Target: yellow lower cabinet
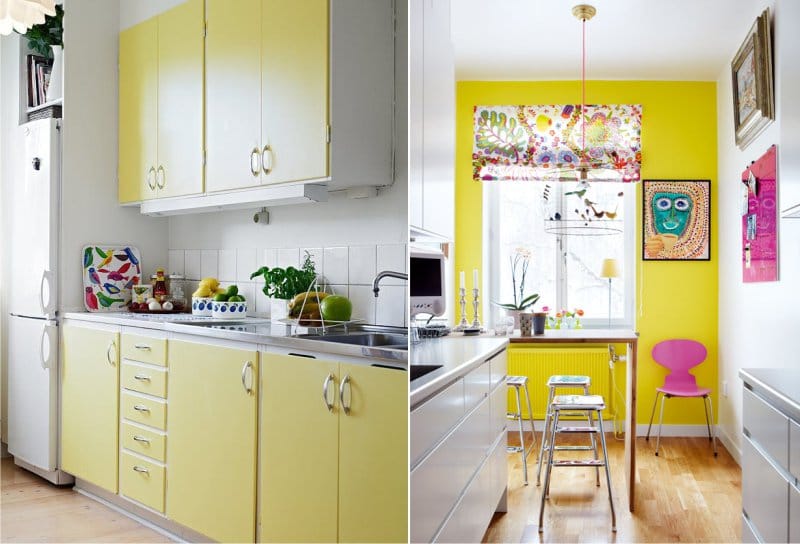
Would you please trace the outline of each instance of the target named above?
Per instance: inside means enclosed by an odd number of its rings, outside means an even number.
[[[260,478],[259,541],[264,542],[335,542],[337,537],[338,421],[337,379],[338,363],[296,356],[264,353],[262,357],[263,376],[260,427]]]
[[[339,434],[339,542],[407,542],[408,437],[408,372],[399,370],[341,363],[340,375],[344,383],[344,405],[349,409],[340,413]]]
[[[61,463],[63,470],[113,493],[117,492],[118,461],[119,381],[119,333],[106,330],[77,326],[68,323],[63,327],[62,338],[61,394]]]
[[[123,451],[120,457],[120,477],[119,491],[121,495],[128,497],[160,512],[164,512],[165,480],[165,467],[156,463]]]
[[[123,391],[120,396],[120,401],[122,416],[131,421],[154,427],[161,430],[166,430],[166,414],[167,406],[165,401],[158,400],[138,395],[127,391]]]
[[[253,542],[255,537],[257,401],[258,397],[258,352],[183,341],[169,341],[169,411],[167,453],[168,462],[166,516],[219,542]],[[291,419],[287,406],[286,417]],[[306,516],[313,516],[313,512],[306,512]]]

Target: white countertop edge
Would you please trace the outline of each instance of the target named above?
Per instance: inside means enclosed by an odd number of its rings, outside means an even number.
[[[95,313],[89,312],[67,312],[61,316],[63,319],[117,325],[159,330],[165,330],[165,322],[141,320],[130,317],[127,312],[99,312]]]

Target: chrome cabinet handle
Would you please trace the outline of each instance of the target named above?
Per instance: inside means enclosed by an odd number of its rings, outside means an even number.
[[[243,387],[248,395],[253,393],[252,387],[247,385],[247,370],[253,368],[253,365],[251,361],[246,361],[242,369],[241,378],[242,383]]]
[[[112,361],[111,354],[112,348],[115,352],[116,350],[116,344],[114,340],[112,340],[108,347],[106,352],[107,360],[108,364],[112,366],[116,366],[114,361]]]
[[[157,170],[156,173],[156,184],[158,188],[163,189],[165,188],[166,182],[165,175],[165,171],[164,167],[160,165]],[[161,183],[159,183],[159,178],[161,181]],[[158,175],[160,172],[160,176]]]
[[[273,168],[273,154],[271,146],[268,144],[264,146],[261,155],[261,164],[263,171],[265,175],[269,175]]]
[[[138,405],[138,404],[133,406],[134,409],[140,412],[150,412],[150,409],[147,407],[143,405]]]
[[[350,414],[351,408],[349,404],[345,402],[345,391],[346,385],[348,390],[351,390],[350,381],[349,375],[345,375],[340,385],[339,392],[339,396],[341,405],[346,416]],[[352,397],[352,391],[351,394]]]
[[[156,175],[156,170],[152,165],[147,172],[146,178],[146,182],[151,191],[155,191],[156,187],[156,183],[155,179]]]
[[[150,444],[150,440],[144,437],[138,435],[134,435],[133,438],[134,442],[135,441],[144,443],[148,445]]]
[[[134,471],[139,472],[137,473],[149,474],[149,470],[146,468],[138,465],[134,465],[133,468]]]
[[[259,147],[254,147],[251,152],[250,161],[250,168],[251,172],[254,177],[258,177],[260,171],[259,156]]]
[[[330,385],[333,382],[334,378],[333,373],[329,373],[324,381],[322,394],[324,403],[326,407],[329,412],[333,412],[334,404],[328,401]]]
[[[148,351],[152,350],[151,349],[151,346],[143,344],[136,344],[134,345],[135,349],[143,350]]]
[[[151,378],[150,377],[146,375],[137,374],[133,377],[137,380],[142,381],[147,381],[147,382],[151,381]]]

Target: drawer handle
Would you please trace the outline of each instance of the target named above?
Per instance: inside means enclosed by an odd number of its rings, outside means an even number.
[[[329,394],[330,384],[334,381],[334,377],[332,373],[329,373],[324,381],[323,386],[323,397],[324,403],[326,407],[329,412],[333,412],[333,403],[329,402]],[[334,402],[335,400],[335,391],[334,393]]]
[[[345,375],[340,385],[339,392],[339,396],[341,405],[346,416],[350,414],[351,408],[349,403],[345,402],[345,388],[347,388],[350,393],[350,397],[352,397],[352,393],[350,383],[350,375]]]
[[[133,377],[137,380],[142,381],[151,381],[151,379],[150,377],[146,375],[137,374]]]
[[[133,468],[134,471],[139,472],[137,473],[149,474],[149,470],[145,467],[140,466],[138,465],[134,465]]]
[[[112,351],[116,352],[116,343],[113,339],[112,341],[109,345],[106,351],[106,355],[107,361],[110,366],[116,366],[114,361],[112,361]]]
[[[251,172],[254,177],[258,177],[260,172],[259,155],[259,148],[255,146],[251,152],[250,161],[250,168]]]
[[[135,344],[134,346],[136,349],[149,351],[151,350],[151,346],[144,344]]]
[[[264,146],[261,155],[261,163],[262,169],[265,175],[269,175],[273,168],[273,152],[271,147],[269,144]]]
[[[146,406],[137,404],[133,406],[134,409],[140,412],[150,412],[150,409],[147,407]]]
[[[242,369],[241,378],[242,385],[247,394],[249,395],[253,393],[252,383],[248,387],[247,380],[248,369],[253,369],[253,363],[250,361],[246,361]]]
[[[150,444],[150,440],[144,437],[138,435],[134,435],[133,438],[134,441],[145,443],[148,445]]]

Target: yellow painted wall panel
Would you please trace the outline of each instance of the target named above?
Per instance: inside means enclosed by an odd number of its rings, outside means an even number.
[[[715,82],[653,81],[588,81],[587,100],[591,103],[637,103],[643,106],[642,137],[642,179],[711,179],[711,260],[690,262],[641,261],[641,185],[636,185],[637,210],[636,227],[636,329],[640,332],[637,390],[637,421],[641,424],[648,421],[656,387],[662,384],[666,371],[652,360],[650,353],[656,343],[665,339],[682,337],[695,339],[705,344],[708,350],[708,360],[695,370],[699,384],[712,388],[716,404],[717,365],[718,279],[717,193],[717,121],[716,86]],[[462,81],[457,83],[456,200],[455,270],[481,269],[482,223],[474,218],[482,216],[482,183],[472,181],[472,119],[474,106],[484,104],[547,104],[580,102],[580,81]],[[667,424],[705,424],[704,413],[692,403],[672,402],[664,418]]]

